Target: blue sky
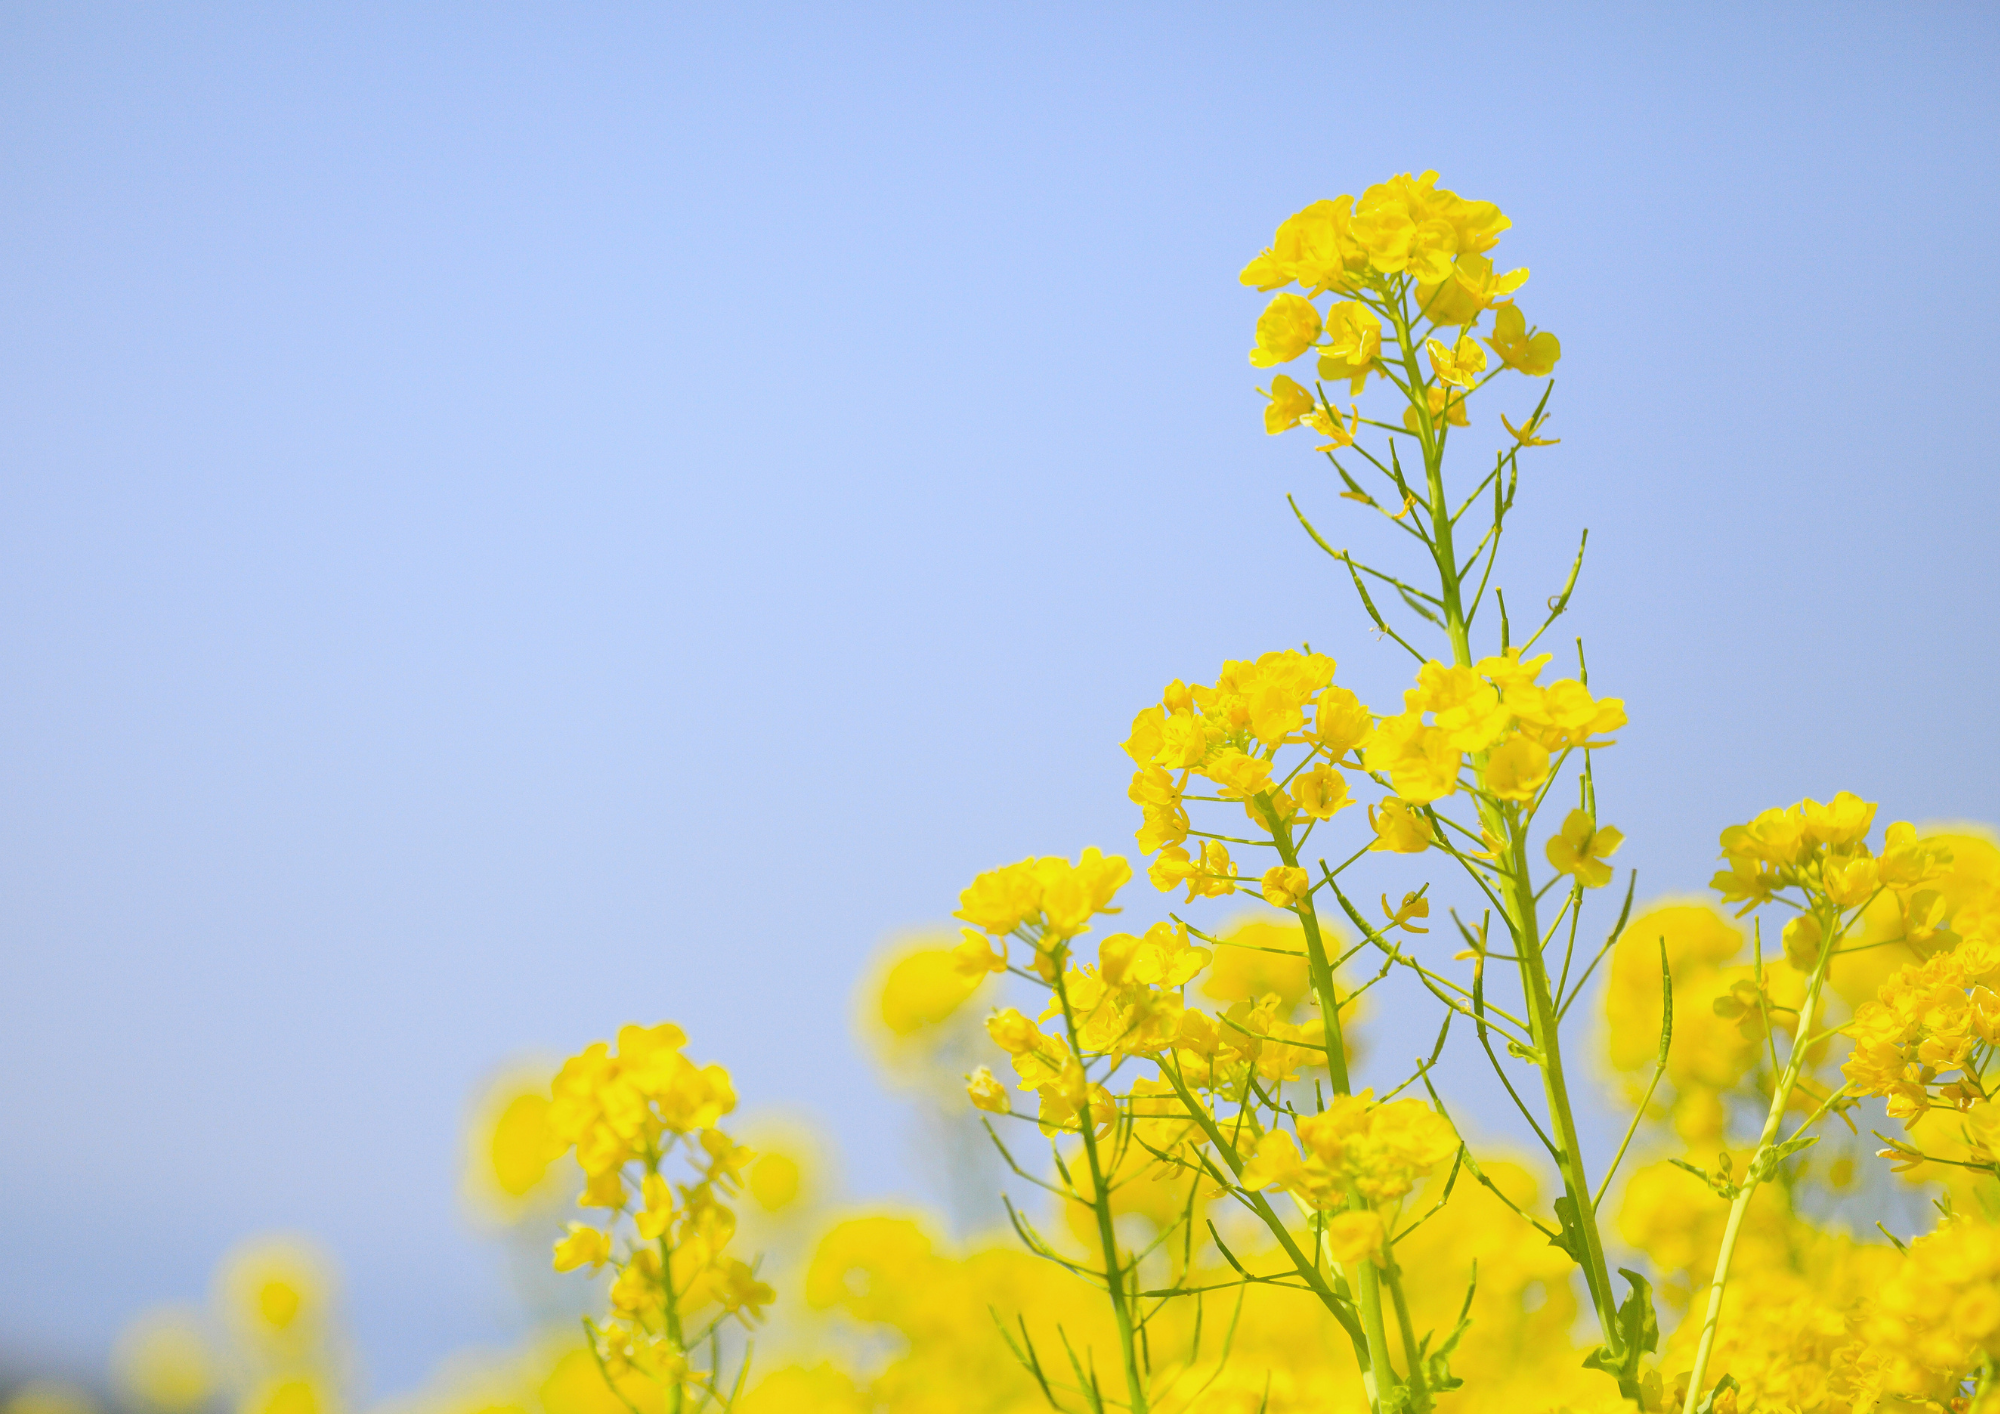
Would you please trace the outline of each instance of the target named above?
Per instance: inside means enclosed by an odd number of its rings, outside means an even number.
[[[501,1263],[455,1216],[456,1127],[468,1093],[510,1055],[568,1050],[633,1019],[677,1018],[757,1103],[784,1099],[828,1115],[858,1193],[913,1191],[907,1122],[847,1033],[849,987],[885,935],[945,918],[972,872],[1023,855],[1129,842],[1124,727],[1166,680],[1308,637],[1378,704],[1403,678],[1283,507],[1295,491],[1356,547],[1371,543],[1297,438],[1265,439],[1245,353],[1259,300],[1234,279],[1281,218],[1308,202],[1424,166],[1513,216],[1502,260],[1534,269],[1521,303],[1563,340],[1553,449],[1532,466],[1506,561],[1523,604],[1551,591],[1584,524],[1593,548],[1566,630],[1587,636],[1593,685],[1625,697],[1634,722],[1599,778],[1644,895],[1700,888],[1721,826],[1771,804],[1853,788],[1896,817],[2000,817],[1992,614],[2000,599],[1990,366],[1999,21],[1988,6],[1430,7],[23,7],[0,18],[0,1194],[0,1357],[89,1366],[139,1307],[199,1295],[215,1255],[248,1230],[301,1227],[337,1252],[376,1389],[407,1387],[447,1349],[507,1330]]]

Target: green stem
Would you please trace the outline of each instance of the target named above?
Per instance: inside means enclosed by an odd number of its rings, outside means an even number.
[[[1252,1211],[1263,1221],[1299,1275],[1350,1337],[1373,1405],[1373,1374],[1366,1364],[1368,1357],[1366,1338],[1347,1302],[1329,1287],[1315,1262],[1299,1247],[1295,1238],[1261,1192],[1247,1191],[1243,1194]],[[1178,1067],[1162,1063],[1161,1071],[1190,1115],[1226,1165],[1229,1176],[1240,1180],[1243,1162],[1234,1145],[1188,1087]],[[1211,1169],[1212,1176],[1224,1183],[1221,1172]]]
[[[1742,1185],[1732,1201],[1711,1285],[1708,1305],[1684,1404],[1684,1414],[1693,1414],[1699,1404],[1716,1334],[1737,1238],[1752,1195],[1769,1174],[1760,1172],[1760,1160],[1767,1169],[1776,1165],[1765,1157],[1776,1140],[1808,1052],[1812,1026],[1831,959],[1841,939],[1837,930],[1829,926],[1800,1011],[1796,1040],[1779,1081]]]
[[[1482,814],[1491,812],[1509,840],[1509,877],[1503,899],[1529,1011],[1530,1037],[1539,1054],[1539,1066],[1557,1149],[1556,1159],[1583,1249],[1579,1257],[1604,1339],[1615,1360],[1624,1354],[1616,1303],[1569,1092],[1560,1047],[1560,1022],[1541,947],[1534,894],[1527,862],[1528,835],[1525,822],[1502,818],[1498,809],[1482,801]]]
[[[1324,1051],[1331,1084],[1337,1095],[1352,1094],[1343,1031],[1333,973],[1316,913],[1309,892],[1296,906],[1306,943],[1310,981],[1321,1016]],[[1378,1410],[1399,1385],[1382,1316],[1379,1272],[1371,1261],[1353,1263],[1353,1283],[1367,1341],[1371,1367],[1376,1373]],[[1279,819],[1268,792],[1260,792],[1255,800],[1286,867],[1299,869],[1297,849],[1287,822]],[[1428,1408],[1427,1392],[1422,1389],[1420,1370],[1411,1365],[1411,1409]]]
[[[1423,1369],[1422,1357],[1401,1280],[1400,1266],[1394,1261],[1393,1250],[1385,1251],[1386,1263],[1382,1275],[1383,1283],[1388,1287],[1396,1315],[1407,1368],[1411,1371],[1412,1409],[1429,1408],[1430,1397]]]
[[[1528,871],[1526,821],[1508,821],[1495,803],[1481,799],[1479,810],[1483,826],[1509,849],[1509,875],[1501,909],[1513,939],[1529,1015],[1531,1039],[1536,1048],[1556,1144],[1555,1157],[1584,1251],[1578,1254],[1605,1343],[1615,1357],[1624,1354],[1612,1287],[1560,1053],[1559,1019],[1542,953],[1534,892]],[[1424,458],[1434,557],[1439,576],[1443,616],[1455,664],[1464,667],[1473,663],[1442,468],[1444,429],[1432,422],[1413,331],[1399,300],[1389,306],[1401,359],[1410,383]]]
[[[664,1231],[657,1241],[660,1258],[666,1333],[676,1350],[685,1353],[683,1323],[673,1282],[672,1263],[673,1250]],[[677,1379],[669,1392],[668,1403],[669,1414],[682,1414],[685,1396],[683,1384]],[[648,1174],[657,1175],[659,1170],[657,1158],[647,1161]]]
[[[1109,1185],[1101,1163],[1089,1101],[1087,1074],[1077,1109],[1078,1125],[1092,1182],[1092,1204],[1099,1243],[1105,1265],[1104,1277],[1117,1331],[1132,1414],[1148,1414],[1148,1396],[1137,1353],[1135,1331],[1125,1285],[1126,1269],[1122,1263],[1112,1218]],[[1082,1050],[1063,972],[1064,957],[1059,949],[1056,957],[1054,988],[1060,1002],[1071,1053],[1081,1068]]]

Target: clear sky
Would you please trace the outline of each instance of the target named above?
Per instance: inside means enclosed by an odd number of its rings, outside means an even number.
[[[1259,299],[1234,278],[1281,218],[1308,202],[1424,166],[1514,217],[1501,253],[1535,271],[1521,303],[1563,341],[1553,448],[1527,477],[1508,561],[1523,604],[1553,590],[1583,524],[1593,547],[1566,631],[1587,635],[1593,686],[1624,696],[1633,719],[1599,787],[1647,895],[1702,886],[1719,827],[1767,805],[1853,788],[1895,816],[2000,818],[1993,351],[2000,21],[1991,5],[1369,6],[8,6],[0,20],[0,1360],[91,1362],[140,1306],[198,1295],[217,1253],[252,1229],[303,1228],[335,1250],[376,1389],[408,1387],[445,1350],[507,1329],[499,1260],[456,1217],[457,1124],[468,1093],[510,1055],[572,1049],[631,1019],[677,1018],[755,1103],[786,1099],[829,1115],[856,1192],[910,1191],[908,1127],[847,1032],[851,982],[885,935],[945,918],[974,871],[1027,854],[1130,845],[1125,726],[1166,680],[1307,637],[1380,705],[1405,669],[1358,627],[1348,588],[1290,523],[1287,490],[1364,544],[1300,438],[1265,439],[1246,351]]]

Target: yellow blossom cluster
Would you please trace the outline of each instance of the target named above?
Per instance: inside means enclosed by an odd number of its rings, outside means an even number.
[[[1713,1351],[1711,1369],[1734,1384],[1721,1401],[1740,1411],[1785,1409],[1830,1414],[1852,1414],[1895,1405],[1899,1393],[1909,1389],[1885,1369],[1884,1351],[1867,1336],[1880,1290],[1907,1264],[1887,1242],[1861,1243],[1839,1233],[1823,1232],[1768,1208],[1761,1217],[1770,1240],[1739,1262],[1732,1293],[1737,1314],[1722,1329]],[[1668,1367],[1683,1367],[1694,1351],[1700,1323],[1685,1321],[1668,1347]],[[1684,1401],[1685,1388],[1674,1391]]]
[[[1430,660],[1420,668],[1416,687],[1406,690],[1403,713],[1382,718],[1365,742],[1363,756],[1369,770],[1388,777],[1405,803],[1428,804],[1456,792],[1467,755],[1481,759],[1479,785],[1497,801],[1531,801],[1550,778],[1552,753],[1611,745],[1609,735],[1627,722],[1620,699],[1595,699],[1581,681],[1566,679],[1543,687],[1535,681],[1550,659],[1546,654],[1524,661],[1515,649],[1461,667]]]
[[[1939,1228],[1910,1244],[1906,1261],[1899,1263],[1873,1303],[1863,1334],[1884,1366],[1879,1382],[1883,1393],[1947,1403],[1953,1400],[1970,1371],[1990,1365],[2000,1352],[2000,1229],[1990,1221],[1949,1217]]]
[[[2000,1037],[2000,998],[1991,985],[2000,979],[2000,944],[1980,938],[1964,940],[1955,949],[1906,966],[1881,987],[1877,1000],[1860,1007],[1848,1029],[1855,1045],[1843,1073],[1857,1093],[1884,1096],[1888,1116],[1911,1123],[1937,1103],[1966,1112],[1991,1101],[1985,1082],[1987,1064]]]
[[[997,938],[1016,933],[1039,947],[1052,946],[1087,930],[1092,916],[1112,911],[1109,901],[1130,877],[1129,864],[1118,856],[1105,857],[1095,848],[1085,850],[1075,865],[1060,856],[1026,860],[979,875],[961,895],[958,916]]]
[[[1292,1194],[1311,1207],[1323,1211],[1354,1205],[1391,1207],[1407,1195],[1419,1180],[1458,1149],[1458,1139],[1450,1124],[1422,1101],[1407,1098],[1378,1104],[1369,1090],[1336,1098],[1325,1111],[1296,1120],[1297,1140],[1281,1129],[1263,1136],[1239,1178],[1245,1188],[1275,1187]]]
[[[1384,342],[1383,300],[1408,294],[1417,320],[1432,329],[1459,328],[1449,343],[1429,337],[1421,345],[1435,384],[1426,391],[1423,413],[1413,405],[1404,415],[1411,433],[1428,424],[1467,425],[1465,398],[1485,381],[1489,348],[1502,366],[1536,377],[1547,375],[1561,355],[1555,335],[1531,329],[1512,296],[1529,277],[1525,268],[1498,274],[1489,253],[1512,222],[1493,203],[1470,201],[1437,187],[1436,171],[1413,177],[1406,173],[1366,189],[1358,201],[1350,196],[1318,201],[1281,223],[1271,245],[1242,270],[1241,283],[1267,292],[1296,284],[1306,293],[1279,292],[1258,317],[1250,362],[1260,368],[1282,365],[1314,352],[1319,380],[1347,383],[1350,396],[1359,395],[1372,375],[1392,377],[1397,348]],[[1353,445],[1359,414],[1347,418],[1288,375],[1277,374],[1267,394],[1266,431],[1277,434],[1303,422],[1331,440],[1321,451]],[[1495,313],[1492,334],[1481,342],[1470,333],[1489,309]],[[1326,293],[1345,295],[1322,310],[1313,300]]]
[[[737,1103],[728,1072],[718,1065],[697,1066],[683,1055],[686,1033],[671,1023],[620,1028],[614,1047],[598,1041],[566,1062],[551,1083],[547,1122],[556,1142],[574,1154],[586,1180],[579,1204],[606,1212],[602,1225],[575,1223],[555,1249],[556,1270],[614,1268],[609,1297],[613,1318],[591,1332],[608,1380],[636,1374],[679,1397],[684,1388],[711,1395],[721,1372],[699,1360],[704,1344],[725,1319],[754,1323],[774,1295],[747,1264],[727,1252],[737,1221],[722,1199],[737,1190],[755,1155],[715,1126]],[[675,1163],[685,1177],[674,1182]]]
[[[1766,810],[1747,823],[1730,827],[1722,833],[1722,857],[1729,867],[1715,876],[1712,884],[1726,903],[1741,903],[1745,913],[1789,887],[1821,893],[1830,904],[1843,909],[1865,907],[1884,889],[1908,898],[1923,921],[1939,896],[1922,899],[1913,896],[1940,875],[1951,860],[1920,840],[1913,825],[1898,822],[1886,831],[1882,855],[1876,856],[1866,843],[1876,806],[1841,791],[1829,805],[1808,798],[1789,808]]]

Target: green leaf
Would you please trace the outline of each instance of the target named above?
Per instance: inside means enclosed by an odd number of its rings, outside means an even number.
[[[1817,1142],[1819,1135],[1798,1136],[1760,1151],[1752,1165],[1747,1181],[1754,1183],[1766,1181],[1774,1174],[1779,1164],[1785,1159]]]
[[[1621,1391],[1628,1398],[1637,1400],[1641,1397],[1639,1373],[1642,1356],[1657,1349],[1659,1341],[1659,1328],[1650,1283],[1642,1274],[1621,1267],[1618,1273],[1627,1279],[1630,1290],[1616,1312],[1620,1350],[1614,1351],[1608,1344],[1597,1347],[1583,1362],[1585,1367],[1604,1371],[1618,1380]]]
[[[1738,1388],[1738,1383],[1733,1375],[1725,1375],[1701,1400],[1696,1407],[1696,1414],[1713,1414],[1715,1401],[1724,1393]]]
[[[1550,1245],[1555,1246],[1567,1253],[1578,1266],[1584,1266],[1587,1247],[1573,1198],[1566,1195],[1555,1200],[1554,1207],[1561,1229],[1558,1234],[1550,1238]]]
[[[1658,1348],[1659,1328],[1650,1283],[1645,1277],[1629,1269],[1619,1268],[1619,1274],[1627,1279],[1630,1289],[1627,1299],[1619,1306],[1619,1324],[1628,1352],[1642,1351],[1651,1352]],[[1637,1360],[1635,1355],[1631,1364],[1636,1371]]]
[[[1465,1382],[1451,1372],[1448,1359],[1471,1324],[1470,1311],[1477,1284],[1477,1260],[1472,1263],[1471,1278],[1457,1323],[1435,1352],[1429,1353],[1424,1360],[1425,1377],[1432,1391],[1440,1393],[1460,1388]],[[1430,1341],[1426,1335],[1425,1346]]]

